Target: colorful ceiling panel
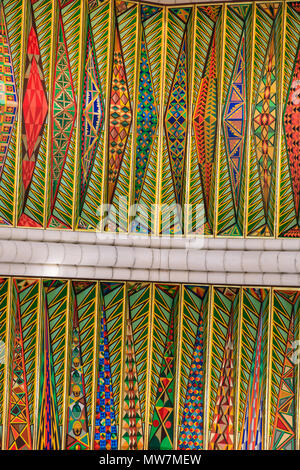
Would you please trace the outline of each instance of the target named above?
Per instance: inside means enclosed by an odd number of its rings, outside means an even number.
[[[135,1],[108,0],[80,1],[2,0],[0,6],[1,81],[0,88],[0,225],[52,229],[168,235],[184,235],[226,237],[300,237],[300,199],[299,166],[299,71],[300,11],[299,2],[202,4],[185,7],[157,6]]]
[[[1,392],[0,441],[2,449],[44,449],[153,450],[298,449],[300,444],[297,431],[299,424],[299,392],[298,381],[300,290],[296,289],[224,286],[207,286],[199,284],[167,284],[161,283],[2,278],[0,284],[0,386]]]

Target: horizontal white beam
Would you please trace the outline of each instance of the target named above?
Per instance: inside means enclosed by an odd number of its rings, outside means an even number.
[[[278,286],[300,286],[300,240],[226,239],[190,239],[182,237],[154,237],[97,233],[89,233],[65,231],[10,228],[0,228],[0,275],[71,278],[131,280],[145,280],[161,282],[190,282],[197,283]]]

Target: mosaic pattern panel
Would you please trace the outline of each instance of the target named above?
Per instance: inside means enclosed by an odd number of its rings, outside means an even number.
[[[9,450],[43,449],[148,450],[231,450],[299,449],[299,341],[300,289],[160,283],[2,278],[0,284],[0,414],[1,448]]]
[[[159,129],[161,94],[162,78],[162,64],[163,22],[164,14],[162,8],[151,6],[141,5],[140,16],[141,27],[140,60],[139,67],[136,124],[135,164],[133,194],[132,201],[135,206],[132,214],[131,231],[139,233],[155,233],[155,213],[153,213],[153,207],[156,202],[159,149]]]
[[[6,370],[5,366],[7,347],[6,349],[7,335],[7,320],[9,293],[9,280],[1,277],[0,282],[0,450],[2,447],[3,423],[4,394],[4,390],[6,377]]]
[[[130,193],[130,177],[132,169],[133,134],[134,124],[133,120],[135,105],[137,53],[136,49],[138,25],[138,8],[136,4],[130,2],[116,1],[115,8],[114,29],[112,33],[114,38],[113,45],[113,65],[111,73],[109,119],[108,125],[109,129],[107,163],[107,175],[106,188],[108,209],[104,228],[109,231],[128,232],[128,224]]]
[[[154,449],[167,450],[173,448],[174,440],[174,423],[176,359],[178,327],[178,306],[179,286],[169,285],[155,285],[154,290],[153,335],[151,369],[151,387],[150,392],[151,400],[150,404],[149,435],[148,449]]]
[[[299,375],[297,359],[297,350],[295,350],[295,346],[299,340],[299,292],[288,290],[275,290],[273,301],[274,302],[272,324],[272,359],[270,401],[271,412],[270,413],[270,429],[269,440],[270,449],[294,450],[298,448],[297,439],[297,426],[296,422],[297,410],[297,392],[299,381]]]
[[[281,140],[280,163],[279,207],[278,234],[281,237],[300,237],[299,218],[300,183],[298,154],[299,156],[300,128],[299,124],[300,114],[299,83],[300,77],[300,2],[287,3],[286,17],[285,51],[283,65],[283,91],[282,95],[283,109]]]
[[[185,182],[188,122],[188,105],[189,97],[188,93],[190,72],[190,51],[192,16],[192,8],[170,8],[167,12],[167,20],[165,61],[164,90],[163,108],[164,114],[162,134],[161,163],[161,191],[160,200],[161,208],[159,234],[179,234],[183,232],[183,216],[181,212],[181,208],[185,201]]]
[[[277,162],[277,142],[278,134],[281,75],[281,31],[282,21],[280,4],[275,3],[271,5],[265,4],[258,5],[256,9],[255,29],[252,89],[252,109],[250,139],[249,178],[248,209],[247,232],[248,236],[274,236],[276,176]]]
[[[0,5],[0,110],[0,226],[12,226],[85,231],[129,232],[137,234],[214,236],[219,237],[299,237],[299,172],[297,155],[299,136],[299,76],[300,2],[274,2],[194,5],[187,7],[156,6],[135,1],[111,0],[98,1],[62,0],[1,0]]]
[[[245,191],[247,135],[249,108],[249,88],[251,65],[251,41],[253,8],[251,4],[229,6],[226,10],[224,48],[224,59],[222,79],[222,98],[221,131],[219,147],[218,196],[218,205],[217,234],[224,236],[243,236],[244,226]]]
[[[265,422],[264,412],[266,404],[266,388],[267,366],[269,302],[269,289],[247,288],[243,289],[242,302],[242,313],[240,333],[240,352],[239,401],[237,435],[238,449],[245,450],[260,450],[264,449],[263,435],[266,423]]]
[[[97,284],[93,282],[85,281],[72,282],[70,298],[72,319],[71,320],[71,362],[69,370],[69,385],[67,409],[67,422],[66,449],[75,450],[86,450],[90,448],[91,436],[90,438],[92,420],[91,411],[93,392],[93,366],[96,358],[94,353],[95,349],[96,314],[97,304]]]
[[[64,402],[67,392],[65,383],[67,358],[66,353],[67,327],[69,312],[69,294],[68,281],[45,280],[42,284],[41,301],[41,321],[40,362],[39,366],[40,376],[38,394],[38,415],[37,438],[37,448],[43,450],[58,450],[62,448],[62,429],[64,418]]]
[[[193,126],[191,130],[191,139],[190,150],[191,154],[189,182],[189,199],[188,228],[188,233],[196,233],[204,235],[213,235],[215,218],[214,210],[215,204],[215,182],[217,166],[217,150],[216,143],[217,139],[220,87],[221,46],[222,6],[197,7],[195,15],[194,46],[193,83],[192,111]]]

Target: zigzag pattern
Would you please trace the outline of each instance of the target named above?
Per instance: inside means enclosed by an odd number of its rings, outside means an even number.
[[[246,112],[246,85],[249,74],[246,66],[249,35],[251,28],[251,7],[247,6],[241,9],[237,6],[230,6],[226,12],[226,34],[224,48],[225,53],[224,58],[223,83],[222,87],[223,115],[222,123],[223,127],[223,132],[220,137],[219,152],[219,194],[218,209],[217,234],[224,236],[242,235],[244,194],[244,176],[243,165],[245,138],[246,116],[242,114]],[[233,111],[237,112],[236,117]]]
[[[57,189],[55,204],[53,205],[51,217],[48,222],[48,227],[55,228],[63,228],[67,229],[72,228],[73,208],[74,179],[75,157],[75,148],[76,146],[74,129],[70,134],[68,146],[65,156],[65,161],[59,185]],[[73,83],[73,99],[75,103],[77,95],[78,83],[79,59],[80,29],[80,19],[82,4],[80,0],[76,0],[69,3],[61,8],[61,15],[64,32],[66,49],[68,53],[69,71],[70,76]]]
[[[32,449],[32,441],[28,403],[28,396],[26,374],[24,352],[23,334],[22,329],[20,305],[17,304],[13,335],[14,339],[11,376],[11,380],[9,392],[10,396],[8,416],[7,443],[7,450],[28,450]]]
[[[179,402],[179,415],[181,419],[178,447],[180,449],[199,449],[203,448],[203,425],[204,403],[204,366],[203,355],[204,329],[203,327],[207,312],[208,288],[197,286],[185,286],[183,294],[183,311],[182,334],[182,351],[180,360],[181,368],[181,378]]]
[[[47,308],[49,319],[49,340],[51,341],[51,345],[53,360],[53,366],[57,403],[58,424],[61,425],[63,407],[64,377],[65,348],[66,334],[66,322],[67,318],[66,313],[68,300],[67,296],[68,288],[68,281],[44,281],[44,288],[46,296]]]
[[[147,333],[150,311],[150,284],[139,283],[131,286],[128,292],[128,300],[132,323],[132,328],[134,345],[136,362],[137,369],[138,389],[140,404],[141,416],[144,424],[145,423],[146,385],[148,377],[147,371],[148,351],[148,337]]]
[[[112,387],[114,399],[115,413],[117,417],[119,413],[120,401],[119,393],[121,382],[121,357],[122,335],[122,319],[124,306],[125,286],[123,283],[104,283],[101,285],[106,319],[110,366],[112,377]]]
[[[295,448],[296,428],[293,409],[295,409],[296,403],[295,392],[296,390],[294,365],[291,362],[291,355],[293,351],[290,348],[290,343],[299,333],[299,321],[296,314],[299,308],[300,302],[299,292],[295,291],[283,290],[274,290],[273,304],[272,335],[272,361],[271,376],[270,423],[270,429],[271,449],[283,448],[291,449]]]
[[[83,364],[84,364],[81,351],[81,333],[78,316],[78,310],[76,298],[76,294],[72,290],[71,299],[71,304],[73,308],[73,315],[71,353],[71,364],[69,384],[67,420],[66,448],[72,450],[89,450],[89,433],[86,402],[85,379]],[[93,335],[90,340],[93,344]]]
[[[3,408],[4,386],[5,372],[4,359],[6,352],[6,347],[4,346],[6,343],[6,322],[8,302],[8,291],[9,283],[8,279],[0,278],[0,346],[0,406],[0,432],[2,429]],[[0,450],[1,448],[1,440],[0,442]]]
[[[82,361],[83,365],[83,370],[85,381],[86,406],[89,423],[91,423],[91,408],[92,402],[93,380],[94,350],[94,340],[96,301],[96,295],[97,287],[96,283],[90,282],[73,281],[73,287],[75,292],[77,305],[79,325],[80,330],[81,348]]]
[[[165,342],[160,352],[161,356],[161,368],[157,369],[158,377],[156,392],[154,396],[154,400],[153,413],[151,417],[151,424],[148,449],[173,449],[174,427],[174,394],[176,363],[177,311],[178,293],[178,286],[162,286],[160,294],[165,302],[164,297],[169,296],[168,302],[169,306],[169,315],[166,332]],[[154,354],[152,357],[152,364],[154,364]],[[155,302],[154,309],[158,306]],[[152,372],[154,371],[152,366]]]
[[[104,152],[104,132],[103,127],[99,135],[98,145],[95,156],[93,169],[91,173],[81,213],[79,215],[78,228],[83,229],[97,228],[99,221],[99,209],[101,202],[101,193],[98,189],[102,187],[102,183],[104,164],[104,160],[102,156]],[[103,102],[103,113],[106,101],[106,93],[108,77],[107,42],[108,42],[110,14],[109,2],[104,3],[90,13],[89,17],[91,32],[94,42],[95,60],[97,63],[97,69],[99,76],[100,87],[103,92],[102,98]]]
[[[281,158],[280,185],[278,191],[280,195],[279,208],[280,217],[279,218],[279,228],[278,232],[280,237],[296,237],[300,236],[300,230],[295,209],[295,201],[291,178],[287,148],[285,139],[281,140]],[[291,86],[296,58],[299,45],[300,23],[300,13],[289,5],[287,6],[286,27],[286,33],[284,65],[283,96],[283,101],[287,107],[289,100],[289,93],[291,93]]]
[[[274,218],[276,160],[277,148],[277,111],[279,68],[280,48],[277,31],[280,27],[280,20],[279,16],[275,22],[258,8],[255,27],[254,60],[255,65],[253,77],[253,97],[252,102],[254,108],[252,118],[250,157],[249,192],[248,213],[248,235],[253,236],[272,236],[274,232]]]
[[[234,360],[234,350],[236,342],[235,323],[236,311],[238,307],[239,293],[239,289],[231,287],[218,288],[214,288],[214,304],[213,308],[212,331],[210,382],[210,417],[209,421],[210,437],[210,449],[233,449],[233,424],[234,400],[233,391],[235,377],[233,376]]]
[[[196,106],[194,112],[193,121],[197,148],[200,176],[202,184],[202,191],[204,195],[206,216],[208,228],[208,233],[212,233],[212,224],[209,218],[208,210],[210,203],[210,197],[214,190],[212,186],[212,174],[215,156],[215,145],[217,125],[217,86],[216,63],[216,47],[215,40],[216,38],[214,30],[211,40],[210,48],[208,52],[206,65],[203,73]]]

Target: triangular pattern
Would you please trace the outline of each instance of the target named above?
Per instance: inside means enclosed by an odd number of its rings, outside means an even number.
[[[12,373],[10,391],[10,398],[9,402],[7,448],[9,450],[32,450],[32,441],[28,403],[28,397],[26,375],[24,353],[24,348],[19,306],[17,306],[16,312],[14,338]]]
[[[58,421],[56,399],[56,387],[53,364],[53,360],[51,348],[48,313],[47,305],[45,305],[42,339],[42,344],[43,348],[41,364],[40,401],[38,435],[37,448],[40,450],[60,450],[60,441]]]
[[[115,450],[118,448],[116,420],[115,415],[113,394],[111,378],[111,373],[109,353],[107,327],[104,307],[103,306],[101,317],[100,335],[99,356],[99,365],[97,391],[96,406],[95,436],[94,441],[94,450]]]
[[[211,184],[212,180],[212,174],[215,157],[215,145],[217,125],[217,86],[216,63],[216,42],[215,44],[216,34],[214,30],[209,51],[207,56],[207,60],[199,91],[193,119],[197,150],[199,167],[205,204],[206,217],[209,225],[208,212],[211,192],[212,188]]]
[[[141,41],[141,55],[140,64],[139,87],[139,93],[137,109],[137,136],[135,177],[135,203],[138,204],[143,186],[147,170],[150,155],[154,138],[158,123],[158,118],[153,87],[150,67],[147,48],[144,31],[143,30]]]
[[[171,12],[175,15],[182,21],[186,24],[189,18],[190,12],[191,12],[191,8],[171,8]]]
[[[121,446],[122,450],[143,450],[143,426],[142,422],[138,387],[138,383],[136,361],[134,347],[134,343],[131,318],[127,318],[126,325],[125,361],[125,373],[123,399],[122,435]]]
[[[267,3],[263,4],[260,4],[259,7],[262,10],[273,20],[275,19],[279,10],[281,6],[281,4],[279,3]]]
[[[296,58],[291,82],[284,115],[284,129],[286,141],[289,165],[289,168],[293,191],[293,197],[298,225],[300,225],[300,161],[299,157],[300,153],[300,99],[299,95],[300,71],[300,43],[299,41],[298,52]]]
[[[22,112],[23,110],[22,129],[22,184],[21,189],[23,208],[25,207],[27,197],[34,170],[38,156],[42,136],[44,129],[48,108],[46,88],[36,28],[32,11],[31,13],[31,22],[29,28],[29,33],[27,43],[24,82],[23,88],[24,90]],[[22,215],[19,221],[19,225],[22,225]]]
[[[253,128],[255,139],[255,145],[258,168],[260,176],[261,190],[265,213],[266,218],[268,213],[269,197],[272,176],[275,162],[276,152],[276,114],[277,106],[276,93],[275,52],[275,31],[273,30],[269,45],[267,51],[261,78],[258,89],[253,119]]]
[[[89,181],[94,162],[101,130],[104,118],[103,102],[97,65],[93,42],[91,26],[89,25],[88,30],[85,63],[85,71],[82,108],[83,106],[82,120],[81,153],[81,180],[80,203],[80,210],[83,204],[86,191]]]
[[[180,431],[178,447],[180,449],[185,449],[189,450],[194,449],[198,450],[203,448],[203,426],[204,404],[204,396],[203,392],[204,384],[203,355],[203,320],[201,317],[196,339],[194,352],[187,389],[186,398],[181,426]]]
[[[69,147],[77,113],[75,96],[73,86],[67,46],[66,43],[62,18],[60,13],[57,43],[53,98],[53,106],[51,115],[52,129],[52,144],[51,167],[51,196],[52,208],[54,204]]]
[[[1,1],[0,10],[0,180],[1,178],[5,163],[9,145],[16,118],[18,106],[18,100],[16,88],[16,84],[13,71],[13,66],[9,43],[5,19],[3,3]]]
[[[209,6],[201,6],[201,11],[205,12],[208,17],[215,23],[219,15],[220,11],[220,6],[218,5],[213,5]]]
[[[108,178],[108,202],[111,203],[113,198],[121,166],[126,145],[131,126],[132,118],[132,112],[130,102],[129,90],[127,82],[124,59],[122,53],[119,30],[116,25],[115,34],[115,39],[113,59],[112,80],[111,88],[110,107],[109,138]]]
[[[142,3],[141,8],[141,18],[142,22],[146,21],[154,15],[161,11],[161,9],[162,8],[149,5],[143,5]]]
[[[234,374],[233,361],[233,320],[231,315],[229,323],[225,346],[220,378],[214,411],[214,415],[212,423],[212,428],[210,434],[209,450],[233,450],[234,446],[234,387],[233,378]]]
[[[228,163],[231,182],[233,199],[236,211],[238,210],[244,153],[246,118],[246,87],[245,64],[245,32],[243,32],[238,50],[234,68],[224,110],[223,119],[223,126],[225,138],[225,144]]]
[[[263,320],[261,314],[259,321],[256,343],[252,363],[250,377],[244,422],[241,438],[241,450],[262,450],[262,431],[263,400],[262,391],[263,369],[262,333],[262,326]]]
[[[175,199],[177,204],[181,204],[183,195],[183,185],[185,168],[187,129],[187,38],[185,33],[183,38],[173,81],[166,110],[164,121],[166,135],[168,147],[168,151],[172,175]]]
[[[292,314],[290,323],[283,365],[278,397],[277,407],[272,437],[271,449],[290,450],[295,450],[296,443],[295,424],[295,406],[296,402],[295,387],[295,365],[292,359],[294,352],[294,318]]]
[[[174,308],[172,308],[164,352],[156,398],[149,441],[149,449],[172,449],[173,443],[173,432],[174,396],[175,368],[175,354],[174,331]]]
[[[70,450],[89,450],[89,437],[85,390],[84,376],[81,349],[81,343],[76,299],[74,301],[74,310],[73,321],[72,342],[71,346],[72,352],[68,403],[67,420],[67,425],[66,448]]]

